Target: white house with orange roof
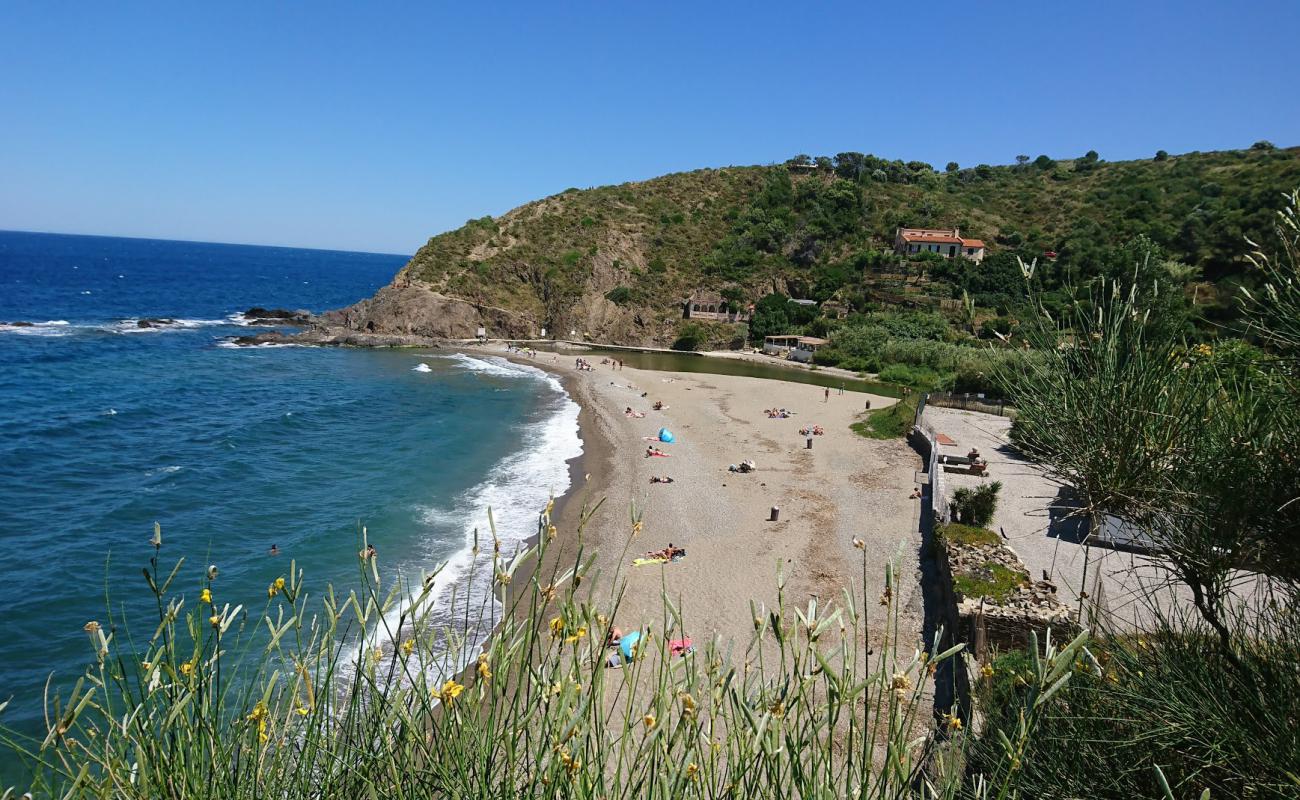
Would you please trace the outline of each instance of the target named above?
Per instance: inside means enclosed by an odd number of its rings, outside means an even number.
[[[978,239],[961,238],[959,228],[947,229],[922,229],[898,228],[895,245],[896,252],[902,255],[908,255],[926,252],[933,252],[948,258],[960,255],[977,263],[982,261],[985,255],[985,243]]]

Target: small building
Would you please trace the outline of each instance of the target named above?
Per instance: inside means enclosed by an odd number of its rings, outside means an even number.
[[[684,318],[718,321],[732,323],[749,321],[751,307],[743,307],[733,308],[730,303],[719,294],[714,292],[698,291],[693,294],[684,306]]]
[[[811,362],[813,353],[830,343],[827,339],[792,334],[768,336],[764,338],[763,352],[768,354],[806,363]]]
[[[985,243],[978,239],[961,238],[959,228],[947,229],[921,229],[899,228],[896,235],[895,250],[899,255],[910,255],[926,252],[933,252],[948,258],[960,256],[978,263],[982,261],[985,255]]]
[[[794,298],[790,298],[789,302],[798,305],[806,307],[813,307],[817,306],[817,301],[810,299]]]

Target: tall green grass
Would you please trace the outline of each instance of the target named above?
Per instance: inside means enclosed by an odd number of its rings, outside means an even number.
[[[899,630],[896,577],[888,566],[883,597],[863,595],[868,566],[864,555],[861,586],[846,589],[836,603],[793,604],[779,575],[777,605],[751,604],[753,627],[749,642],[698,641],[694,653],[674,658],[666,643],[691,627],[665,593],[658,620],[618,620],[644,633],[634,660],[618,668],[608,666],[604,639],[618,614],[622,583],[600,584],[591,554],[581,548],[562,561],[548,513],[544,513],[535,544],[514,555],[503,554],[494,536],[475,552],[475,568],[493,574],[501,605],[487,599],[461,619],[436,623],[428,613],[429,580],[410,586],[386,579],[374,559],[358,558],[359,588],[344,595],[328,587],[317,598],[297,568],[269,586],[266,607],[248,613],[223,601],[220,571],[211,568],[199,585],[177,586],[182,563],[164,569],[160,533],[146,574],[157,608],[157,624],[140,632],[113,618],[87,625],[89,668],[69,693],[47,700],[48,730],[35,737],[0,728],[0,741],[28,764],[33,796],[75,798],[458,798],[803,797],[934,798],[1014,796],[1022,745],[1012,738],[1004,766],[993,765],[987,775],[967,775],[963,768],[964,724],[959,717],[932,717],[927,683],[939,663],[962,656],[959,648],[923,653]],[[1048,647],[1034,682],[1045,698],[1058,689],[1084,646],[1081,638],[1062,649]],[[479,651],[463,632],[493,620],[499,610],[503,618],[489,645]],[[634,513],[631,540],[642,528]]]

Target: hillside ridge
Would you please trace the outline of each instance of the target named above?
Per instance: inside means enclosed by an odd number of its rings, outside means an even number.
[[[1251,149],[1104,162],[1093,153],[1061,162],[1044,156],[1013,165],[935,168],[922,162],[890,161],[855,152],[820,158],[799,156],[783,164],[699,169],[628,183],[561,192],[432,237],[376,296],[325,316],[328,323],[363,333],[440,338],[472,338],[481,325],[490,336],[582,338],[632,345],[666,345],[682,338],[684,304],[695,291],[719,292],[741,306],[773,293],[840,301],[850,312],[899,305],[948,311],[967,288],[981,305],[1005,312],[1011,290],[998,284],[1012,258],[1054,256],[1041,272],[1048,286],[1074,284],[1123,268],[1124,245],[1142,236],[1183,267],[1179,273],[1212,317],[1230,315],[1234,287],[1253,281],[1244,259],[1247,237],[1258,240],[1268,231],[1285,192],[1300,184],[1300,148],[1276,148],[1262,142]],[[990,244],[990,258],[973,274],[971,264],[940,264],[935,258],[900,258],[892,253],[894,230],[898,227],[955,227]],[[713,345],[735,344],[745,331],[709,329]]]

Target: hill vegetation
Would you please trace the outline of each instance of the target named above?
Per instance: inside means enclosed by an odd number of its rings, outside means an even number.
[[[1287,190],[1300,183],[1300,148],[1279,149],[1263,141],[1250,149],[1171,156],[1162,151],[1147,161],[1105,162],[1094,151],[1072,160],[1019,157],[1015,165],[934,168],[923,162],[892,161],[855,152],[815,158],[800,156],[782,165],[697,170],[641,182],[564,192],[434,237],[416,253],[402,274],[446,295],[524,314],[554,332],[576,330],[619,343],[669,343],[676,338],[684,301],[697,289],[718,292],[734,304],[748,304],[774,293],[840,302],[851,312],[926,310],[940,313],[953,328],[973,333],[1008,329],[1024,289],[1014,257],[1044,261],[1037,274],[1048,305],[1063,301],[1062,289],[1128,270],[1135,241],[1159,255],[1206,319],[1232,317],[1236,286],[1252,283],[1245,240],[1263,237]],[[990,256],[980,265],[928,256],[902,260],[891,252],[898,226],[955,227],[990,244]],[[963,292],[974,309],[963,309]]]

